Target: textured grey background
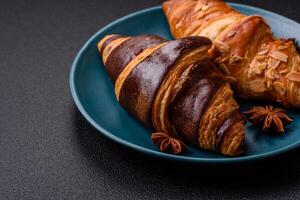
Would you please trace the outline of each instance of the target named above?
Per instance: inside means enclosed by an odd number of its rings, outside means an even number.
[[[126,149],[112,142],[101,135],[85,121],[74,106],[69,92],[68,77],[71,63],[78,50],[88,38],[106,24],[122,16],[141,9],[160,4],[160,0],[84,0],[20,1],[0,0],[0,7],[0,195],[0,199],[234,199],[300,199],[300,162],[299,149],[269,161],[241,166],[189,166],[157,160]],[[250,1],[244,0],[239,2],[261,7],[287,16],[300,22],[299,5],[298,0],[256,0]]]

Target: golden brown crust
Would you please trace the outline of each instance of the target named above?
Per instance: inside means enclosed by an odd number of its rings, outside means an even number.
[[[163,3],[163,8],[168,20],[172,34],[176,38],[186,37],[192,35],[206,36],[213,40],[214,45],[210,51],[211,55],[222,70],[236,79],[236,91],[239,96],[247,98],[262,99],[266,99],[279,102],[286,107],[300,107],[300,77],[294,74],[300,73],[300,57],[292,40],[285,40],[274,38],[270,28],[261,16],[245,16],[229,7],[226,3],[221,0],[170,0]]]
[[[216,92],[216,94],[212,100],[210,105],[205,114],[200,122],[198,135],[199,133],[199,143],[201,147],[201,148],[209,150],[218,150],[214,148],[218,145],[216,145],[216,135],[218,130],[228,116],[233,112],[239,109],[239,107],[237,103],[234,99],[232,90],[230,89],[230,85],[227,83],[221,88]]]
[[[158,45],[154,39],[152,45],[146,48],[141,51],[136,55],[132,53],[130,62],[110,62],[109,59],[124,59],[123,55],[118,53],[121,49],[130,51],[129,44],[134,44],[135,40],[140,41],[138,37],[127,38],[122,36],[115,38],[112,36],[107,36],[99,43],[98,48],[103,57],[109,76],[117,76],[115,83],[115,90],[116,96],[122,106],[139,120],[159,133],[154,133],[154,142],[159,145],[161,150],[174,153],[181,153],[183,147],[178,138],[183,139],[206,150],[221,152],[225,155],[238,155],[240,151],[234,152],[237,146],[241,146],[238,142],[243,143],[244,130],[239,129],[240,133],[234,133],[242,137],[239,141],[233,136],[228,138],[228,128],[242,122],[236,101],[233,98],[233,94],[227,79],[215,65],[209,60],[208,50],[213,46],[209,39],[202,37],[190,37],[178,40],[159,43]],[[230,114],[237,111],[238,120],[229,120],[224,128],[223,123]],[[216,147],[221,146],[223,138],[227,138],[225,147],[226,151]],[[217,135],[218,130],[223,127],[222,134]],[[121,67],[111,64],[116,63],[124,66]],[[122,72],[117,72],[120,68]]]
[[[166,1],[163,5],[163,9],[167,16],[168,16],[168,20],[171,28],[171,31],[174,37],[177,38],[188,37],[186,36],[196,35],[196,31],[202,26],[204,26],[209,23],[213,19],[229,13],[233,10],[223,2],[218,0],[212,0],[208,1],[204,0],[197,1],[193,0],[172,0],[170,1]]]
[[[227,134],[224,136],[221,144],[220,151],[223,154],[233,156],[239,155],[243,153],[244,153],[244,148],[245,134],[243,134],[244,128],[245,126],[243,121],[241,121],[239,122],[234,124],[227,130]]]
[[[261,17],[257,16],[248,16],[250,17],[245,17],[236,23],[232,24],[217,37],[212,48],[210,52],[212,56],[215,60],[217,64],[224,65],[226,66],[231,76],[235,77],[237,81],[237,92],[240,96],[249,97],[249,87],[248,85],[249,81],[247,76],[249,68],[249,63],[255,57],[256,53],[263,42],[270,40],[271,33],[270,29]],[[235,58],[240,58],[240,60],[232,60]],[[255,38],[251,37],[256,34]],[[255,92],[257,93],[257,89]]]

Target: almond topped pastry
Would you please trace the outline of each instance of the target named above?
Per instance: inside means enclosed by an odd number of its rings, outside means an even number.
[[[269,100],[278,102],[286,107],[295,107],[300,108],[300,57],[293,39],[279,39],[274,37],[271,29],[264,19],[259,16],[246,16],[236,11],[229,6],[222,0],[168,0],[163,3],[163,10],[167,18],[173,36],[177,39],[190,36],[204,36],[209,38],[213,41],[213,45],[209,52],[214,61],[223,72],[235,78],[236,82],[235,90],[237,95],[244,98]]]

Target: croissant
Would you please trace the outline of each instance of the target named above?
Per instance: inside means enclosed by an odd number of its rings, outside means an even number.
[[[213,41],[213,46],[208,52],[217,65],[225,74],[229,74],[236,79],[235,91],[240,97],[263,100],[276,101],[287,107],[293,107],[300,108],[300,57],[293,39],[278,39],[273,36],[271,29],[261,16],[246,16],[234,10],[221,0],[168,0],[163,3],[163,10],[169,23],[172,34],[176,39],[191,36],[205,36],[209,38]]]
[[[240,155],[244,150],[244,144],[245,136],[244,131],[245,121],[242,115],[239,111],[239,106],[233,97],[233,93],[227,79],[222,73],[209,59],[208,52],[212,44],[210,40],[204,37],[190,37],[172,41],[167,41],[160,37],[153,35],[144,35],[133,37],[128,37],[117,35],[108,35],[101,40],[98,44],[98,48],[102,58],[106,71],[114,84],[116,97],[119,102],[125,109],[146,126],[160,133],[164,133],[187,142],[205,150],[209,150],[232,156]],[[158,137],[164,137],[164,134],[162,134]]]

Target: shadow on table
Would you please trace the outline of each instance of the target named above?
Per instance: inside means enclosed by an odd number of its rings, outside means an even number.
[[[96,168],[101,176],[106,176],[106,179],[115,184],[121,184],[131,190],[136,189],[138,190],[141,184],[149,184],[149,180],[157,183],[152,187],[157,187],[166,184],[170,187],[175,186],[187,186],[191,188],[197,188],[204,185],[215,189],[222,188],[229,188],[237,187],[247,189],[254,187],[260,190],[268,191],[268,188],[272,190],[280,185],[282,190],[282,187],[291,185],[299,180],[300,158],[298,149],[272,159],[252,163],[229,165],[194,165],[162,160],[145,155],[126,148],[104,137],[85,120],[76,108],[74,108],[74,127],[76,136],[80,151],[90,167]],[[138,183],[137,185],[131,183]]]

